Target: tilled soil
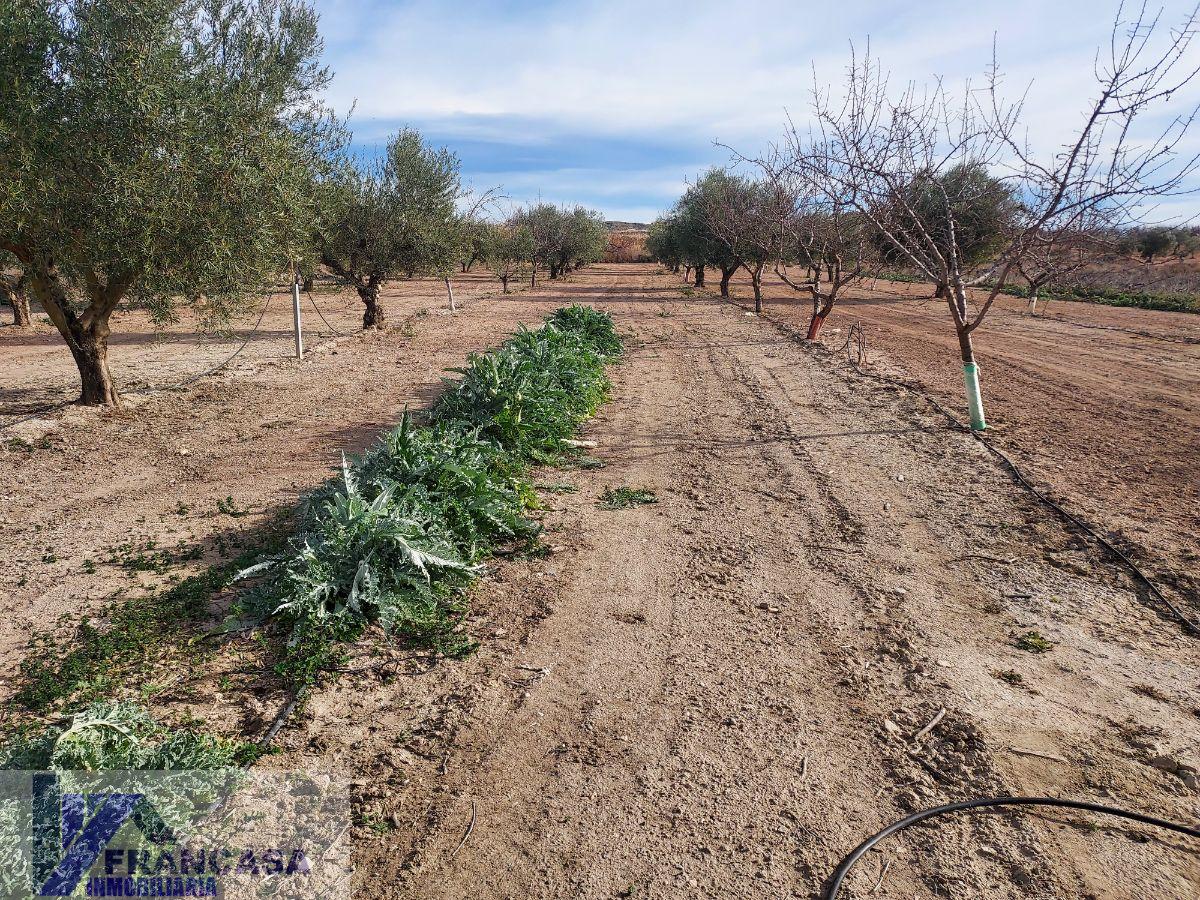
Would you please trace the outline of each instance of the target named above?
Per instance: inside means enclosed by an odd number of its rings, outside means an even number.
[[[1200,556],[1200,480],[1195,463],[1200,456],[1200,315],[1124,308],[1060,300],[1042,304],[1037,316],[1028,314],[1026,301],[1002,295],[974,337],[986,408],[996,444],[1014,455],[1036,480],[1131,553],[1184,601],[1200,602],[1200,583],[1195,574]],[[868,358],[877,368],[913,380],[965,420],[965,397],[956,336],[944,301],[932,299],[930,285],[892,283],[879,280],[850,291],[826,324],[824,343],[832,349],[844,344],[853,323],[864,328]],[[793,327],[806,330],[812,304],[775,280],[765,290],[768,316]],[[750,285],[735,283],[735,291],[746,304]]]
[[[75,554],[148,517],[168,521],[176,499],[229,494],[258,510],[318,482],[338,448],[356,449],[408,404],[430,400],[438,369],[565,302],[591,302],[611,312],[627,337],[627,358],[613,369],[614,397],[585,433],[606,468],[542,472],[549,558],[498,561],[476,589],[470,626],[482,648],[460,663],[363,648],[345,673],[314,696],[265,766],[337,768],[354,774],[357,878],[363,897],[813,897],[845,852],[909,810],[995,793],[1081,798],[1195,822],[1200,650],[1113,565],[1024,493],[971,436],[955,431],[919,394],[856,374],[830,352],[803,346],[786,330],[709,296],[680,297],[678,282],[647,267],[597,267],[538,293],[416,322],[412,338],[373,335],[302,365],[220,383],[93,423],[63,426],[65,448],[28,455],[22,498],[44,532],[79,515]],[[894,836],[859,864],[845,897],[1190,898],[1200,895],[1200,857],[1185,839],[1078,814],[964,814]],[[16,598],[26,622],[67,603],[82,580],[63,571]],[[212,720],[259,724],[276,709],[261,698],[212,697]],[[124,487],[79,503],[89,457],[126,469]],[[598,508],[600,493],[620,485],[654,489],[660,502],[620,511]],[[195,539],[211,538],[221,522],[189,520]],[[56,471],[66,479],[59,497],[50,490]]]

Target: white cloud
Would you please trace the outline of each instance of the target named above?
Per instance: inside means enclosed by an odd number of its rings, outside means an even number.
[[[1007,86],[1018,96],[1032,79],[1025,119],[1038,144],[1051,151],[1066,139],[1093,91],[1092,64],[1095,48],[1106,43],[1116,3],[1098,8],[1095,0],[987,0],[970,5],[950,0],[915,3],[896,0],[836,4],[791,0],[740,0],[736,2],[655,2],[651,0],[508,0],[447,3],[428,0],[398,3],[317,0],[336,78],[329,97],[343,111],[356,99],[358,128],[369,131],[379,121],[437,121],[446,134],[457,125],[464,139],[536,146],[550,133],[663,140],[694,146],[701,159],[720,159],[710,142],[715,138],[752,151],[780,133],[785,108],[803,120],[815,72],[821,82],[840,81],[852,41],[861,49],[868,43],[898,83],[943,74],[953,83],[985,72],[995,38]],[[1182,15],[1185,0],[1167,0],[1167,19]]]

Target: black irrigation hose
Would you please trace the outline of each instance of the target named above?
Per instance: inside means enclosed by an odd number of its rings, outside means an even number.
[[[1009,456],[997,448],[982,436],[972,431],[973,436],[989,451],[1003,461],[1018,482],[1039,500],[1056,511],[1064,518],[1089,535],[1106,550],[1117,558],[1144,584],[1151,594],[1167,607],[1188,632],[1195,636],[1200,636],[1200,625],[1163,594],[1160,590],[1130,557],[1084,522],[1054,501],[1045,496],[1030,483]]]
[[[240,355],[259,328],[271,301],[271,295],[267,293],[267,298],[255,324],[240,346],[229,356],[215,366],[175,384],[163,386],[146,386],[122,392],[129,395],[178,390],[222,369]],[[38,408],[33,413],[4,424],[0,424],[0,433],[15,426],[39,417],[41,413],[54,411],[71,405],[71,400]]]
[[[313,295],[311,290],[305,290],[310,303],[322,321],[330,330],[335,335],[343,336],[350,333],[339,330],[328,321],[314,299]]]
[[[822,900],[835,900],[848,873],[858,861],[878,843],[893,834],[912,825],[946,813],[981,808],[1005,806],[1040,806],[1073,809],[1114,816],[1194,837],[1200,839],[1200,828],[1180,824],[1144,814],[1088,802],[1031,796],[981,798],[948,804],[918,812],[892,824],[863,842],[844,858],[827,882],[820,896]]]

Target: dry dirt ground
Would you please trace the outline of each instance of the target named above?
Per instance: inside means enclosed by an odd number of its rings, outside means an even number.
[[[1038,317],[1027,315],[1024,301],[1002,295],[975,337],[988,418],[996,444],[1015,455],[1039,482],[1132,553],[1157,577],[1194,601],[1200,600],[1200,579],[1195,578],[1200,543],[1200,316],[1054,300]],[[944,301],[930,299],[930,286],[877,281],[853,292],[828,321],[824,342],[833,349],[844,343],[852,322],[865,328],[869,358],[880,369],[917,381],[937,399],[965,419],[965,400],[956,339]],[[797,328],[806,328],[812,307],[776,281],[765,291],[769,316]],[[750,295],[748,282],[734,289],[744,303]]]
[[[285,359],[294,353],[293,311],[290,293],[282,290],[256,300],[226,332],[204,332],[195,317],[183,310],[177,322],[156,327],[144,310],[120,311],[114,315],[109,364],[121,391],[150,391],[181,385],[223,363],[223,373],[249,373],[260,363]],[[35,305],[33,330],[12,328],[7,317],[0,329],[0,427],[73,400],[78,396],[78,374],[59,334]],[[335,338],[361,330],[362,306],[355,294],[320,280],[311,292],[302,292],[301,317],[306,346],[311,349]],[[441,281],[418,279],[388,284],[382,295],[385,310],[411,314],[414,302],[435,310],[448,303]],[[499,291],[499,281],[477,269],[454,277],[456,299],[468,299]]]
[[[184,394],[157,395],[125,413],[59,420],[43,445],[9,452],[4,516],[6,619],[0,638],[11,665],[26,629],[88,598],[97,606],[121,572],[80,573],[82,561],[127,538],[194,541],[208,554],[324,478],[340,450],[361,448],[406,405],[425,405],[437,391],[439,370],[566,302],[590,302],[611,312],[627,339],[627,358],[613,368],[614,398],[586,430],[606,468],[544,472],[548,558],[498,561],[476,589],[470,626],[482,648],[460,663],[365,646],[280,737],[284,752],[263,763],[272,767],[336,767],[355,776],[357,882],[362,896],[389,898],[813,897],[841,857],[866,836],[912,809],[988,794],[1040,794],[1087,799],[1194,823],[1200,816],[1194,770],[1200,763],[1200,649],[1117,569],[1021,491],[972,438],[955,430],[917,393],[859,376],[828,351],[802,346],[786,328],[708,296],[682,297],[678,281],[647,266],[605,266],[518,298],[469,302],[458,315],[415,316],[430,300],[396,300],[396,331],[346,340],[302,364],[280,363],[203,380]],[[853,874],[847,897],[1192,898],[1200,894],[1200,848],[1184,839],[1077,814],[984,814],[944,820],[891,838]],[[283,701],[241,681],[202,696],[208,721],[256,735]],[[650,487],[659,503],[609,512],[595,503],[607,486]],[[217,513],[213,502],[229,494],[247,517]],[[43,544],[61,549],[45,564]]]

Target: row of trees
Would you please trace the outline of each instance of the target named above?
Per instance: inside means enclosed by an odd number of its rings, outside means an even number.
[[[986,428],[973,337],[1004,288],[1023,278],[1036,300],[1038,289],[1083,267],[1099,253],[1115,252],[1155,199],[1183,193],[1200,157],[1178,152],[1197,112],[1164,109],[1198,74],[1187,56],[1196,23],[1195,14],[1165,33],[1156,18],[1115,22],[1112,41],[1097,58],[1095,96],[1085,105],[1079,127],[1066,143],[1049,153],[1034,152],[1022,127],[1022,105],[1007,103],[1001,96],[999,70],[994,61],[983,84],[953,98],[941,81],[926,91],[912,85],[895,92],[875,59],[854,58],[843,90],[836,98],[829,89],[813,89],[811,126],[802,130],[789,122],[781,143],[757,158],[734,155],[756,178],[713,169],[688,189],[668,216],[653,224],[647,248],[668,267],[695,267],[697,284],[703,284],[705,265],[721,271],[723,296],[738,266],[750,273],[757,309],[761,309],[761,273],[770,263],[783,282],[811,297],[813,313],[808,336],[814,339],[845,287],[868,274],[901,267],[929,280],[946,304],[961,354],[972,428]],[[1165,250],[1137,249],[1146,259]]]
[[[520,210],[501,225],[490,221],[495,195],[470,196],[462,185],[459,159],[450,151],[430,146],[411,128],[392,136],[381,157],[365,159],[351,152],[349,130],[321,101],[331,75],[319,62],[323,48],[315,12],[305,0],[8,0],[0,4],[0,267],[0,299],[12,303],[16,323],[29,323],[29,296],[37,301],[64,338],[81,374],[81,403],[98,405],[120,404],[106,357],[113,313],[122,303],[144,304],[160,321],[170,321],[187,305],[209,323],[226,323],[284,273],[310,275],[320,266],[357,291],[364,305],[364,328],[384,324],[378,292],[389,279],[422,275],[443,278],[453,308],[450,274],[483,259],[507,287],[510,277],[546,270],[552,278],[601,257],[606,231],[597,213],[542,204]]]
[[[384,313],[378,294],[387,281],[424,275],[443,279],[452,311],[455,305],[450,278],[454,271],[468,272],[480,260],[497,275],[508,294],[510,281],[528,273],[533,286],[539,270],[547,271],[552,279],[600,259],[606,244],[607,229],[601,215],[578,206],[568,210],[544,202],[517,210],[502,223],[488,220],[494,194],[472,197],[462,188],[459,159],[450,150],[428,146],[417,132],[406,128],[388,142],[383,158],[364,162],[346,158],[335,172],[321,182],[311,262],[318,263],[357,292],[364,305],[363,328],[383,327]]]

